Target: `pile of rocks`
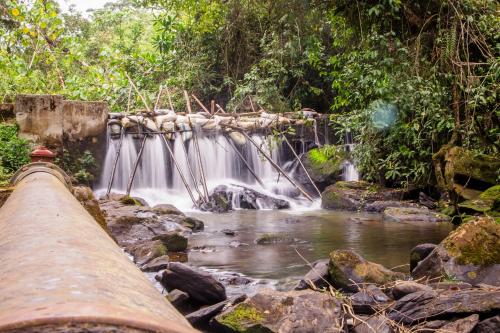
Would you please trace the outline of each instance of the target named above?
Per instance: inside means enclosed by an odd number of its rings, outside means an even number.
[[[165,268],[169,261],[169,254],[179,258],[186,257],[185,252],[188,246],[188,237],[191,233],[203,230],[204,226],[203,222],[186,216],[172,205],[163,204],[152,207],[148,206],[138,198],[134,198],[111,194],[108,198],[101,199],[99,203],[105,217],[108,230],[117,243],[131,255],[138,266],[145,271],[155,271]]]

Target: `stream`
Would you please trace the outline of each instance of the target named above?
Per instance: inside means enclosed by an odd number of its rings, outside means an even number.
[[[328,258],[329,253],[335,249],[352,249],[368,260],[381,264],[389,268],[400,266],[399,270],[408,271],[409,256],[411,248],[422,243],[439,243],[453,229],[450,223],[437,223],[413,224],[382,221],[380,214],[322,210],[304,211],[238,210],[224,214],[192,212],[188,215],[205,221],[205,232],[193,234],[190,241],[189,263],[216,272],[237,272],[266,284],[281,286],[294,283],[308,271],[309,267],[297,252],[310,262],[320,259]],[[284,238],[284,242],[262,245],[257,244],[256,240],[266,234],[279,235]],[[224,228],[235,232],[234,237],[223,233]]]

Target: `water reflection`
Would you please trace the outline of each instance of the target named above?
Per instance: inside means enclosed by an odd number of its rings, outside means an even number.
[[[278,211],[237,211],[225,214],[193,213],[189,215],[202,219],[206,226],[205,232],[193,235],[189,246],[210,249],[210,251],[190,251],[189,262],[195,265],[243,273],[251,277],[277,279],[305,274],[308,268],[296,251],[312,262],[318,259],[326,258],[333,249],[352,249],[367,259],[381,264],[389,268],[407,264],[411,248],[420,243],[438,243],[448,234],[452,227],[449,223],[437,223],[413,224],[382,221],[379,214],[321,211],[301,213]],[[264,245],[255,244],[255,240],[267,234],[278,235],[287,240],[283,243]],[[224,229],[236,230],[236,235],[232,237],[220,232]]]

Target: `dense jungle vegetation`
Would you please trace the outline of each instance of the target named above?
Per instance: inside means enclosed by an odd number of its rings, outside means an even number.
[[[460,145],[478,153],[499,154],[500,133],[498,100],[500,69],[500,19],[498,2],[494,0],[426,0],[422,1],[390,0],[323,1],[319,0],[186,0],[121,0],[92,11],[87,18],[76,12],[62,13],[54,0],[2,0],[0,6],[0,101],[8,102],[18,93],[59,93],[70,99],[107,100],[114,112],[126,109],[129,83],[125,73],[129,74],[152,104],[160,84],[170,87],[174,93],[174,102],[180,108],[182,104],[182,89],[189,90],[205,101],[213,99],[231,111],[241,107],[241,101],[248,95],[270,112],[284,112],[309,107],[330,115],[333,129],[340,134],[350,131],[358,144],[355,153],[357,164],[365,179],[393,185],[434,185],[432,157],[444,145]],[[15,167],[3,150],[0,154],[4,168]],[[141,100],[135,95],[132,107],[142,108]]]

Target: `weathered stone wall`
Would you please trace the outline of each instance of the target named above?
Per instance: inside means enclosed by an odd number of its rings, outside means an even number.
[[[15,109],[16,119],[20,129],[20,136],[34,142],[53,147],[59,147],[63,146],[63,141],[77,142],[78,141],[86,141],[91,138],[94,142],[102,136],[106,130],[108,111],[107,103],[103,102],[93,102],[71,101],[64,100],[62,96],[56,95],[18,95],[16,98]]]
[[[96,162],[96,168],[91,172],[97,177],[105,155],[108,106],[106,102],[95,102],[73,101],[64,100],[61,95],[17,95],[14,110],[19,129],[19,136],[35,143],[44,145],[56,152],[59,158],[64,157],[64,162],[72,164],[87,151],[91,152]]]

